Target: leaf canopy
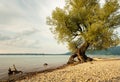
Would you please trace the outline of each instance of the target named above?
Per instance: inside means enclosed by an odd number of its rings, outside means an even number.
[[[74,52],[77,47],[78,49],[83,42],[87,42],[90,44],[90,48],[95,49],[102,49],[114,46],[118,44],[120,42],[118,36],[115,34],[114,29],[120,26],[120,14],[119,9],[120,11],[120,6],[118,2],[118,0],[106,0],[105,4],[101,7],[101,4],[98,2],[101,0],[66,0],[66,4],[63,9],[56,7],[55,11],[54,9],[51,16],[47,17],[47,24],[51,26],[51,30],[53,34],[54,33],[56,38],[58,41],[59,42],[65,42],[67,43],[70,50]]]

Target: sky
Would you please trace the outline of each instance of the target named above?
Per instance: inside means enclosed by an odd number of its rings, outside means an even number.
[[[68,51],[66,47],[66,45],[60,44],[57,43],[57,40],[55,40],[53,34],[52,34],[49,29],[51,27],[46,24],[46,17],[51,15],[51,13],[56,6],[63,8],[64,4],[64,0],[53,0],[55,1],[47,0],[0,0],[0,53],[64,53]]]
[[[68,52],[67,45],[63,44],[59,44],[58,45],[57,40],[54,39],[54,35],[50,32],[49,28],[51,27],[46,24],[46,17],[51,15],[52,11],[57,7],[63,8],[63,7],[65,4],[64,0],[53,0],[55,1],[47,0],[0,0],[0,53],[64,53]],[[101,3],[103,3],[102,1]]]

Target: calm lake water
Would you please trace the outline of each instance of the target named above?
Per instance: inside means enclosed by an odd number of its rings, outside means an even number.
[[[15,64],[16,68],[19,70],[23,71],[24,73],[26,72],[30,72],[43,70],[55,67],[62,66],[62,65],[67,63],[69,56],[70,55],[0,55],[0,79],[8,77],[8,69],[9,67],[13,68],[13,64]],[[87,56],[93,57],[108,58],[108,57],[111,58],[120,58],[120,56],[118,55],[108,55],[110,56],[106,55],[89,55]],[[48,66],[46,67],[42,64],[47,63],[48,63]]]
[[[25,72],[30,72],[43,70],[48,69],[54,67],[54,68],[60,66],[64,64],[66,64],[67,61],[69,56],[65,55],[0,55],[0,79],[3,78],[7,77],[8,75],[8,69],[9,67],[13,68],[13,64],[15,64],[15,65],[18,70],[22,70],[25,74]],[[46,63],[49,65],[46,67],[42,64]]]

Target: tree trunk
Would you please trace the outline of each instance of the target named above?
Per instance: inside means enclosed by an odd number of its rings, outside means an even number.
[[[78,56],[77,55],[76,53],[72,55],[71,55],[67,63],[67,64],[71,64],[75,62],[74,58]]]
[[[85,52],[89,46],[89,43],[85,42],[80,48],[78,48],[76,53],[70,56],[69,61],[68,59],[68,64],[71,64],[75,62],[74,58],[75,60],[76,56],[79,61],[81,63],[89,61],[92,61],[92,58],[87,57],[85,54]]]

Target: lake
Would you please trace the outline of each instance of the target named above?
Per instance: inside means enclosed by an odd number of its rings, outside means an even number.
[[[15,64],[15,65],[18,70],[22,70],[24,72],[30,72],[43,70],[48,69],[53,67],[57,67],[62,65],[66,63],[68,59],[69,56],[65,55],[0,55],[0,79],[3,78],[7,77],[8,75],[8,69],[9,67],[13,68],[13,64]],[[49,65],[46,67],[42,64],[46,63]]]
[[[15,64],[16,68],[19,70],[23,71],[24,73],[29,72],[39,71],[55,67],[62,66],[62,65],[67,63],[69,56],[70,55],[0,55],[0,79],[2,79],[8,77],[8,69],[9,67],[13,68],[13,64]],[[87,55],[91,57],[107,58],[120,58],[120,55]],[[49,65],[46,67],[42,64],[46,63]]]

